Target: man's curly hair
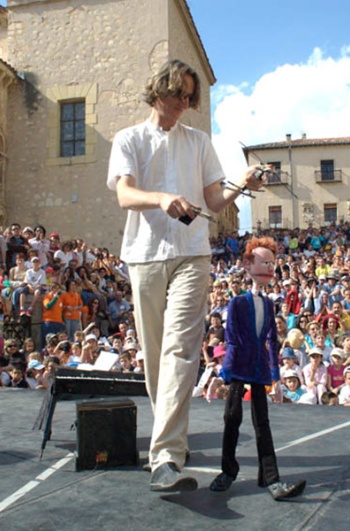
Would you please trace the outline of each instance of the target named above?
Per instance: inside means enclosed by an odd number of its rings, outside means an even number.
[[[184,77],[186,74],[191,76],[194,82],[194,91],[190,99],[189,107],[195,109],[199,106],[200,98],[200,82],[198,74],[187,64],[179,60],[175,59],[166,62],[153,76],[149,84],[145,88],[143,95],[144,101],[152,107],[157,99],[171,95],[173,96],[179,93],[184,88]]]

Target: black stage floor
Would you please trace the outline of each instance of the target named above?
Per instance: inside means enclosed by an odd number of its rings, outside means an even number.
[[[166,494],[149,492],[150,474],[141,470],[147,456],[152,418],[148,398],[136,397],[138,425],[137,431],[140,466],[107,470],[75,472],[76,432],[70,430],[76,415],[75,403],[71,401],[58,401],[53,421],[53,435],[46,447],[42,460],[38,459],[43,433],[31,430],[43,398],[43,392],[0,388],[0,528],[5,531],[20,530],[68,531],[111,530],[136,531],[231,530],[236,526],[245,531],[252,530],[348,530],[350,513],[350,408],[342,407],[282,405],[270,405],[270,417],[281,475],[283,479],[291,482],[304,477],[309,482],[304,495],[289,502],[275,502],[266,490],[256,487],[257,465],[256,450],[248,403],[244,403],[245,417],[242,426],[238,456],[241,468],[238,478],[227,493],[211,493],[207,487],[219,470],[224,401],[218,401],[208,404],[202,399],[193,399],[189,435],[191,459],[187,468],[198,479],[199,489],[195,492]]]

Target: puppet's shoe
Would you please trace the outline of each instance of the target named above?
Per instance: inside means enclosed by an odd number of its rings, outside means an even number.
[[[298,496],[303,492],[306,485],[306,480],[301,480],[293,485],[289,485],[285,483],[279,482],[274,483],[268,486],[268,489],[274,500],[279,501],[283,501]]]
[[[161,465],[152,473],[151,478],[150,489],[151,491],[164,492],[191,491],[196,490],[198,485],[196,479],[190,476],[187,476],[180,472],[176,465],[172,461]]]
[[[219,492],[223,492],[228,490],[235,479],[235,477],[222,472],[213,480],[209,487],[211,491]]]

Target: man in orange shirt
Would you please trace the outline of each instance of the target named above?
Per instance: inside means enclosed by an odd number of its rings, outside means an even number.
[[[61,298],[63,305],[63,315],[65,323],[66,330],[70,341],[74,341],[74,333],[77,331],[82,329],[81,318],[81,314],[83,307],[83,303],[81,298],[77,290],[76,282],[73,280],[68,280],[66,283],[66,292],[62,294]]]
[[[61,297],[60,287],[58,283],[53,283],[49,292],[43,298],[42,305],[43,303],[43,319],[42,328],[43,344],[45,344],[45,339],[46,335],[50,333],[56,334],[61,331],[65,330],[65,326],[62,319],[63,305]]]

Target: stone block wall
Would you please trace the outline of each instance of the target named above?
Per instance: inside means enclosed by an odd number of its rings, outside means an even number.
[[[58,231],[62,238],[83,237],[89,245],[104,245],[119,254],[126,214],[117,205],[116,196],[105,187],[111,143],[116,130],[143,121],[149,114],[149,108],[142,101],[142,91],[154,68],[169,58],[177,57],[198,68],[203,82],[203,103],[199,113],[192,111],[188,112],[187,122],[210,132],[209,83],[199,45],[190,37],[191,29],[180,13],[185,0],[32,0],[8,0],[8,59],[13,67],[24,74],[26,80],[21,89],[13,92],[9,99],[9,114],[14,118],[9,126],[6,196],[8,223],[17,221],[24,225],[43,224],[48,231]],[[59,155],[59,101],[78,98],[86,97],[87,120],[86,129],[86,156],[62,159]]]

